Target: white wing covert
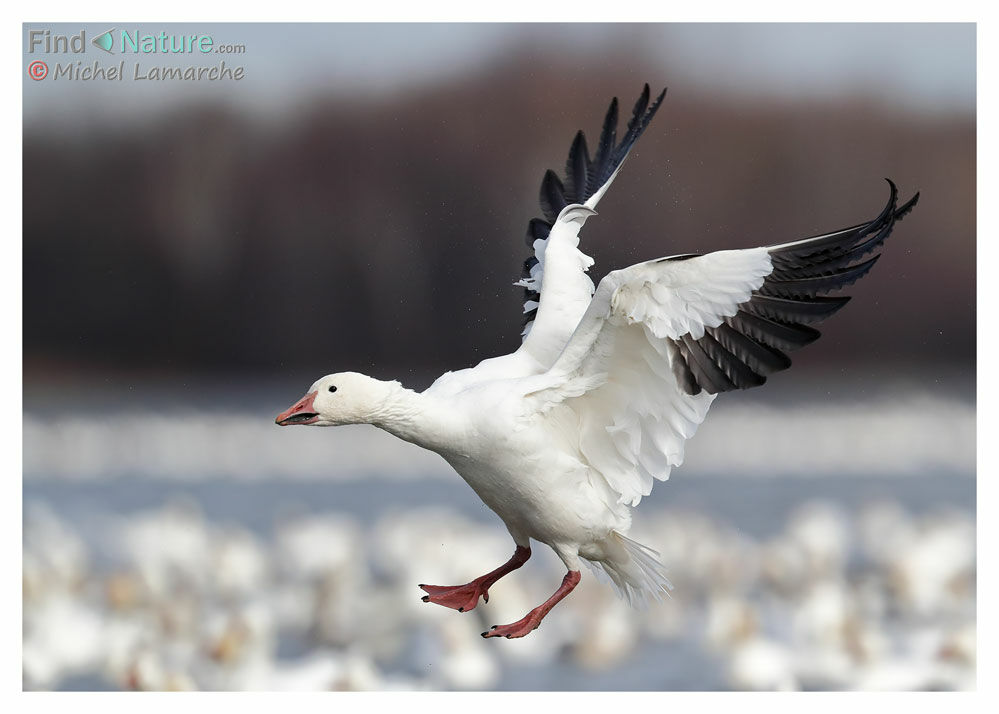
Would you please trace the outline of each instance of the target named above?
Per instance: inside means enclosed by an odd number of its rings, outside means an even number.
[[[620,497],[618,501],[634,505],[650,493],[655,479],[666,480],[672,468],[682,463],[685,439],[692,437],[718,392],[763,385],[768,375],[791,366],[786,352],[814,341],[821,333],[808,325],[826,318],[842,307],[850,298],[819,296],[851,284],[868,272],[880,255],[861,262],[862,258],[879,247],[895,225],[916,203],[919,193],[899,209],[895,185],[889,181],[892,196],[882,213],[872,221],[829,234],[775,246],[654,260],[609,273],[600,283],[584,316],[552,368],[538,377],[530,394],[543,419],[555,410],[572,412],[579,425],[579,450],[593,470],[599,473]]]

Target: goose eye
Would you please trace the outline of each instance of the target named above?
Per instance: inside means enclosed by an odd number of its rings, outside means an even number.
[[[331,393],[333,393],[337,391],[337,387],[335,386],[330,386],[327,390]]]

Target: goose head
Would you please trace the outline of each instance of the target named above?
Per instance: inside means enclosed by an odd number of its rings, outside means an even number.
[[[282,426],[295,425],[332,426],[371,422],[398,386],[397,382],[383,382],[355,372],[344,372],[325,376],[315,382],[301,399],[276,417],[275,423]]]

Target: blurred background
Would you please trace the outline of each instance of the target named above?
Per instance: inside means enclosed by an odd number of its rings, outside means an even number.
[[[107,25],[24,25],[24,63],[48,61],[49,77],[23,80],[24,265],[23,685],[28,689],[972,689],[975,685],[975,220],[976,42],[974,25],[462,25],[163,24],[120,27],[139,34],[204,35],[243,51],[209,55],[107,54],[89,44]],[[422,390],[440,374],[518,348],[524,237],[545,169],[561,170],[576,129],[594,142],[611,96],[629,108],[645,82],[670,93],[581,239],[596,281],[611,269],[658,256],[783,242],[869,220],[887,200],[886,175],[922,200],[891,237],[873,274],[848,291],[854,301],[822,328],[825,336],[761,389],[721,397],[688,449],[686,463],[637,508],[633,536],[661,552],[675,587],[671,601],[634,611],[590,575],[537,632],[520,641],[484,641],[478,632],[519,618],[555,589],[562,564],[542,547],[524,569],[493,586],[490,602],[465,615],[421,603],[417,583],[463,583],[503,562],[513,549],[504,527],[442,460],[369,427],[277,429],[272,420],[322,374],[353,369]],[[137,81],[132,67],[220,65],[245,70],[241,81]],[[64,56],[30,51],[30,30],[87,37],[85,54]],[[122,81],[55,79],[57,62],[115,65],[126,61]]]

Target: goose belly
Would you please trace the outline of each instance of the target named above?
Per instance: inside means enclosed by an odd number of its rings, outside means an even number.
[[[592,476],[584,465],[564,455],[529,458],[519,449],[512,449],[503,454],[490,454],[489,461],[463,455],[444,455],[447,461],[478,495],[480,499],[504,521],[511,533],[532,538],[543,543],[582,544],[602,540],[613,529],[626,529],[631,517],[627,507],[613,502],[609,504],[592,482]]]

